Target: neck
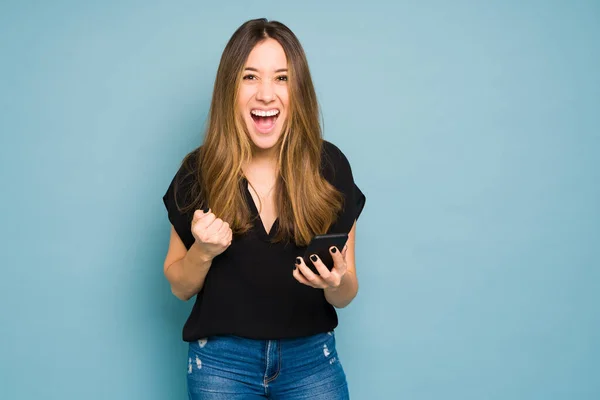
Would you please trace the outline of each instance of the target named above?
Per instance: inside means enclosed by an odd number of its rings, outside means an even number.
[[[252,159],[251,163],[255,165],[266,166],[275,166],[277,163],[278,149],[274,146],[273,148],[265,150],[255,147],[253,148]]]

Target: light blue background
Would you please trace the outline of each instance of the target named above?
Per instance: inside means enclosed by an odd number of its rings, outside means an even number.
[[[247,1],[2,1],[0,5],[0,180],[1,184],[0,367],[0,399],[185,399],[186,348],[180,331],[191,305],[174,299],[161,272],[170,228],[160,199],[184,155],[200,143],[219,57],[230,35],[245,20],[262,16],[283,21],[293,29],[305,47],[324,114],[325,137],[339,145],[351,161],[357,182],[369,198],[357,230],[357,263],[360,285],[359,297],[339,314],[338,345],[354,399],[406,399],[579,400],[600,398],[600,3],[596,1],[393,2],[389,0],[265,2]]]

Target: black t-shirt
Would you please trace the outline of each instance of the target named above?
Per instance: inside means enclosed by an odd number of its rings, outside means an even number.
[[[303,255],[306,247],[297,247],[293,242],[272,244],[269,240],[276,232],[278,220],[274,223],[268,235],[259,217],[257,209],[245,184],[246,197],[252,216],[253,228],[244,235],[234,235],[231,245],[221,254],[213,259],[203,287],[196,297],[195,303],[183,330],[183,340],[189,342],[213,335],[229,334],[256,339],[276,339],[306,336],[333,330],[339,324],[335,308],[326,301],[323,290],[312,288],[298,282],[292,275],[296,257]],[[338,147],[324,140],[321,170],[324,178],[345,195],[344,208],[327,233],[349,233],[365,204],[365,196],[355,183],[348,160]],[[175,204],[174,180],[186,175],[183,165],[177,173],[163,198],[170,221],[186,247],[190,248],[195,240],[191,232],[192,212],[180,213]],[[184,180],[177,188],[184,194],[187,186]],[[194,179],[194,174],[188,174],[186,179]]]

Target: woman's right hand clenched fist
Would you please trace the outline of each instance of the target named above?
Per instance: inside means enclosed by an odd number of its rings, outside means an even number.
[[[232,237],[232,231],[228,223],[215,216],[210,209],[205,213],[201,210],[196,210],[193,216],[191,230],[197,245],[206,255],[212,259],[222,253],[231,245]]]

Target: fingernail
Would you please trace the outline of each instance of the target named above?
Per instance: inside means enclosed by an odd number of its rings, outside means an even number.
[[[294,272],[297,268],[297,265],[294,265]]]
[[[310,259],[314,262],[318,261],[317,260],[317,256],[315,255],[311,255]]]
[[[208,209],[210,208],[206,207],[202,209],[203,213],[205,213],[205,214],[210,210]]]
[[[332,253],[336,253],[337,252],[337,248],[335,247],[334,246],[331,250]]]
[[[301,260],[298,256],[295,261],[296,264],[299,265],[301,264]]]

